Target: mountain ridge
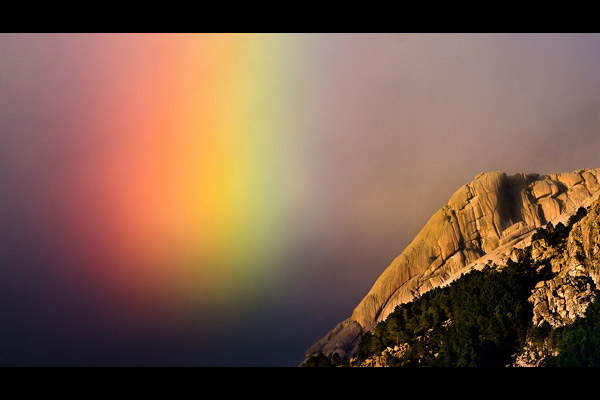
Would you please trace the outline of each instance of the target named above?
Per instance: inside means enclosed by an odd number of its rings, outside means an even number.
[[[349,317],[341,322],[306,351],[306,358],[319,353],[331,357],[335,352],[340,357],[351,356],[355,353],[361,336],[387,317],[397,305],[405,303],[435,287],[446,285],[466,271],[483,268],[489,261],[500,262],[509,258],[514,247],[523,247],[530,243],[531,236],[550,221],[554,224],[566,221],[579,207],[588,206],[600,196],[600,168],[544,175],[519,173],[509,176],[501,171],[481,173],[453,193],[448,202],[433,215],[413,240],[392,262],[380,276]]]

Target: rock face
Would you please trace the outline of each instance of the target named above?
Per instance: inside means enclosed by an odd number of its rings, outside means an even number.
[[[557,254],[556,249],[546,248],[544,241],[534,243],[532,253],[536,261],[549,264],[556,276],[549,280],[539,282],[529,299],[534,305],[534,310],[533,322],[539,326],[544,320],[554,327],[560,327],[571,323],[578,317],[583,316],[587,307],[596,295],[596,291],[600,284],[600,200],[591,205],[586,216],[574,225],[568,237],[566,246]]]
[[[474,268],[483,267],[488,261],[501,262],[509,258],[514,247],[525,247],[534,231],[550,222],[564,222],[581,206],[587,207],[600,196],[600,169],[584,169],[569,173],[542,175],[520,173],[509,177],[502,171],[480,174],[471,182],[458,189],[451,197],[447,205],[436,212],[414,239],[380,276],[349,318],[339,324],[306,352],[306,358],[319,352],[329,356],[336,352],[341,356],[354,354],[361,335],[386,318],[398,304],[405,303],[433,288],[449,283],[462,273]],[[588,251],[598,256],[598,228],[594,237],[588,230],[581,232],[580,239],[575,239],[569,251]],[[564,299],[586,295],[581,292],[580,272],[587,276],[598,276],[598,271],[581,272],[581,268],[571,263],[573,272],[565,274],[574,279],[574,290],[565,287]],[[538,315],[545,315],[543,297],[545,292],[539,287]],[[562,312],[552,304],[547,303],[548,311]],[[548,290],[553,290],[549,282]]]

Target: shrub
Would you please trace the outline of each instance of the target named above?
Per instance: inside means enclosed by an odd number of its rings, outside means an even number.
[[[324,354],[320,352],[316,355],[312,356],[307,359],[306,364],[305,362],[306,367],[330,367],[332,366],[330,361],[327,356],[324,355]]]

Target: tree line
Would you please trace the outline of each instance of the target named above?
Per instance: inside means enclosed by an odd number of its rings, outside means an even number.
[[[342,359],[335,353],[331,359],[321,354],[309,358],[305,365],[314,367],[347,366],[359,364],[389,348],[401,347],[406,350],[402,353],[387,356],[387,366],[405,367],[416,366],[447,367],[504,367],[512,362],[512,357],[529,342],[541,343],[545,340],[560,350],[559,356],[548,359],[547,366],[600,365],[600,306],[594,303],[588,307],[587,318],[577,320],[572,325],[559,329],[551,329],[548,324],[538,327],[532,323],[533,307],[527,300],[537,282],[549,279],[550,270],[532,259],[530,246],[525,248],[516,262],[509,259],[504,267],[487,264],[482,270],[473,270],[457,279],[447,286],[434,288],[409,302],[398,305],[388,317],[362,336],[354,360]],[[554,226],[550,223],[533,235],[532,240],[545,240],[549,246],[562,246],[573,225],[588,213],[582,206],[568,221],[566,226],[560,223]]]

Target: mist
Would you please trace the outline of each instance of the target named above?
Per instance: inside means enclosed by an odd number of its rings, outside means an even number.
[[[52,213],[57,185],[69,186],[74,181],[72,167],[94,156],[103,136],[94,121],[72,117],[93,115],[95,84],[112,78],[102,68],[103,36],[75,35],[0,35],[0,168],[2,229],[0,336],[5,344],[3,364],[112,364],[296,366],[303,360],[305,350],[349,315],[386,267],[406,247],[437,209],[446,204],[453,192],[482,172],[501,171],[545,174],[600,167],[600,34],[309,34],[287,35],[291,46],[304,41],[296,101],[297,141],[289,152],[298,168],[294,203],[286,227],[289,245],[283,258],[277,287],[251,304],[228,310],[211,310],[212,329],[191,321],[177,335],[150,342],[91,334],[97,327],[85,309],[76,305],[80,293],[61,291],[61,263],[67,262],[56,253],[51,241],[62,221]],[[66,310],[64,320],[55,320],[58,309]],[[119,358],[97,349],[117,349]],[[77,130],[83,134],[70,136],[64,132]],[[81,331],[71,328],[80,321]],[[85,50],[91,40],[96,46]]]

